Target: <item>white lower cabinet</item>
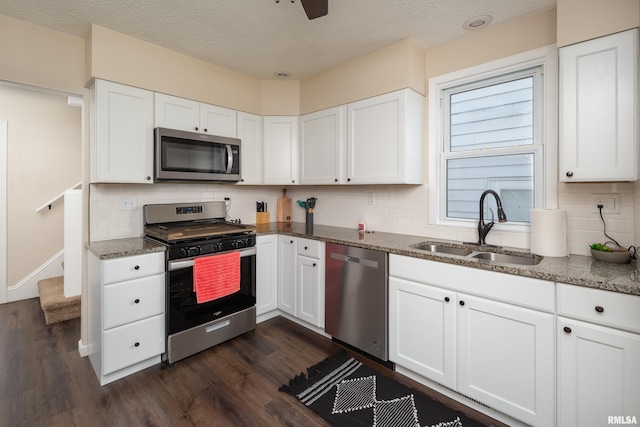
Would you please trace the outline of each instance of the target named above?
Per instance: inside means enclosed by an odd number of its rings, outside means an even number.
[[[318,327],[324,327],[324,242],[281,235],[278,238],[278,309],[296,318]]]
[[[256,312],[257,316],[276,310],[278,307],[278,272],[277,265],[278,243],[278,236],[274,234],[270,235],[261,235],[256,237],[257,262],[256,271]]]
[[[294,316],[296,315],[297,298],[296,273],[296,238],[283,235],[278,235],[277,262],[277,274],[278,282],[277,287],[278,301],[277,305],[279,310]]]
[[[325,242],[299,238],[297,244],[296,270],[297,292],[297,305],[296,316],[300,319],[320,328],[324,328],[325,302],[325,292],[324,283],[325,267],[324,263],[325,253]]]
[[[532,425],[546,426],[553,425],[554,365],[554,350],[553,346],[554,314],[546,313],[471,295],[458,294],[457,319],[457,379],[456,390],[506,414]]]
[[[153,365],[161,362],[161,356],[165,351],[165,278],[164,253],[162,252],[112,259],[102,259],[90,252],[88,258],[89,341],[88,346],[89,358],[101,385],[106,384]]]
[[[558,315],[557,329],[558,367],[557,385],[558,391],[557,414],[557,425],[564,427],[585,427],[615,424],[631,424],[635,416],[635,424],[640,422],[640,333],[640,297],[567,285],[558,284]]]
[[[392,277],[389,280],[389,319],[390,357],[394,362],[419,374],[450,388],[455,388],[455,343],[456,297],[455,292],[423,284]]]
[[[390,359],[398,365],[477,401],[507,415],[530,425],[549,426],[554,425],[554,301],[554,284],[550,282],[390,254],[389,320]]]

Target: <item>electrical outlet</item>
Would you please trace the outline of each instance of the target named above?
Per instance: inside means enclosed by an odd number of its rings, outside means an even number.
[[[137,197],[121,197],[120,200],[120,210],[123,211],[133,211],[138,209],[138,206]]]
[[[610,193],[608,194],[591,194],[591,199],[592,213],[600,214],[600,210],[599,206],[602,206],[602,214],[620,214],[620,209],[621,199],[620,194],[616,193]]]
[[[375,205],[375,192],[368,192],[368,205]]]

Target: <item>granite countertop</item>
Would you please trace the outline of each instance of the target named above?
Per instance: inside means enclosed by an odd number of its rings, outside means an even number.
[[[270,223],[256,225],[257,235],[274,233],[321,240],[327,242],[385,251],[390,253],[437,261],[551,281],[640,296],[640,271],[636,260],[626,264],[614,264],[597,261],[590,256],[572,255],[565,257],[544,257],[538,265],[501,264],[489,261],[425,251],[411,248],[414,244],[426,241],[437,243],[452,244],[457,242],[438,241],[425,237],[379,232],[361,234],[355,229],[317,225],[308,231],[304,223]],[[504,248],[504,252],[531,256],[528,250]],[[469,246],[470,249],[482,251],[492,251],[492,249]]]
[[[86,248],[101,259],[109,259],[146,254],[148,253],[161,252],[166,251],[166,246],[157,242],[140,237],[126,238],[91,242],[84,244]]]
[[[256,225],[256,234],[282,234],[383,251],[390,253],[437,261],[551,281],[640,296],[640,275],[639,266],[636,260],[622,265],[599,262],[589,256],[573,255],[566,257],[544,257],[538,265],[530,265],[502,264],[489,261],[425,251],[409,247],[424,241],[447,244],[454,244],[459,242],[438,241],[424,237],[381,232],[377,232],[360,234],[356,229],[320,225],[316,225],[309,231],[303,223],[269,223]],[[90,242],[86,244],[87,249],[102,259],[107,259],[165,251],[167,246],[141,237]],[[530,252],[520,249],[503,248],[503,252],[531,256]],[[470,250],[491,251],[491,249],[469,246]]]

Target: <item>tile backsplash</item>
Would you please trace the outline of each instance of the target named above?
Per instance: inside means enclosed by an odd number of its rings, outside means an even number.
[[[369,186],[287,186],[287,196],[293,200],[293,221],[305,222],[305,211],[295,201],[314,197],[318,199],[314,215],[315,224],[331,225],[356,229],[362,220],[370,230],[422,236],[429,238],[463,241],[476,241],[478,232],[475,227],[454,229],[429,225],[428,185],[373,185]],[[90,241],[139,236],[143,233],[143,206],[147,204],[223,200],[227,196],[231,201],[228,213],[230,219],[239,219],[244,223],[255,223],[255,201],[267,202],[272,221],[275,221],[277,200],[285,187],[275,186],[251,186],[216,184],[159,183],[151,185],[119,184],[94,184],[90,186]],[[568,243],[571,254],[589,255],[588,244],[606,241],[600,216],[591,210],[591,194],[617,193],[621,195],[620,214],[604,214],[607,233],[624,246],[637,245],[640,240],[640,183],[606,183],[590,184],[573,183],[558,185],[558,207],[567,211],[568,221]],[[491,233],[492,243],[521,248],[529,248],[529,233],[501,231],[497,225]],[[136,210],[120,210],[122,199],[134,199],[137,203]]]

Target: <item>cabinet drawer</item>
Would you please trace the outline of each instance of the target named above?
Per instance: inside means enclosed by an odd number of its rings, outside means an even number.
[[[164,272],[165,266],[164,262],[165,258],[164,252],[158,252],[149,254],[126,257],[109,260],[103,262],[103,284],[106,284],[148,276]]]
[[[103,292],[104,298],[103,327],[105,330],[128,323],[164,313],[165,309],[165,274],[159,274],[129,281],[120,282],[104,287]]]
[[[640,297],[612,292],[564,284],[558,284],[557,289],[557,314],[603,325],[615,327],[635,332],[640,332]]]
[[[103,341],[103,359],[102,374],[106,375],[126,367],[145,360],[163,353],[165,346],[165,315],[159,315],[153,317],[129,324],[104,332]]]
[[[324,252],[324,242],[309,239],[299,238],[297,245],[297,251],[298,255],[302,255],[318,259],[320,259]]]

